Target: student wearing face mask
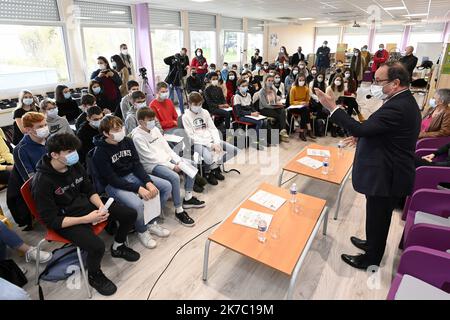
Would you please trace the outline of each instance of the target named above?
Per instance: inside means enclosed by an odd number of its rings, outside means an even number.
[[[135,77],[135,69],[133,61],[128,49],[128,46],[125,44],[121,44],[120,49],[120,55],[119,55],[123,61],[125,65],[128,69],[130,79],[134,79]]]
[[[111,58],[111,65],[114,71],[116,71],[119,75],[122,81],[122,83],[119,88],[122,97],[126,96],[128,93],[127,84],[129,80],[130,76],[129,75],[129,71],[121,57],[118,55],[113,55]]]
[[[311,99],[310,100],[310,111],[314,113],[316,117],[316,119],[325,119],[329,116],[329,112],[322,106],[317,95],[315,93],[315,89],[317,88],[324,92],[326,91],[325,77],[325,73],[318,73],[313,81],[310,82],[309,86]]]
[[[22,120],[23,115],[27,113],[32,111],[37,112],[38,110],[38,101],[29,90],[22,90],[19,95],[17,107],[14,112],[13,117],[14,121],[13,128],[13,137],[12,142],[15,146],[21,141],[23,137],[25,132],[25,128],[23,127]]]
[[[191,63],[191,67],[196,68],[197,72],[197,76],[202,82],[203,83],[208,72],[208,64],[206,59],[203,55],[203,51],[201,48],[197,48],[195,52],[195,56],[192,60]]]
[[[326,88],[326,94],[334,98],[336,102],[341,100],[339,99],[344,96],[344,90],[345,90],[343,77],[339,74],[336,74],[332,80],[332,84]],[[332,137],[337,137],[338,134],[343,137],[345,135],[343,131],[336,125],[332,122],[330,120],[330,124],[331,128],[330,129]]]
[[[316,54],[316,65],[319,71],[319,72],[323,72],[326,73],[326,71],[330,66],[330,49],[328,46],[328,42],[324,41],[321,47],[318,48]]]
[[[285,46],[282,46],[275,60],[275,61],[279,63],[284,64],[284,62],[289,62],[290,60],[289,55]]]
[[[315,66],[313,66],[310,71],[307,77],[306,78],[307,85],[309,86],[310,83],[314,80],[317,75],[318,71],[317,72],[317,67]]]
[[[181,224],[188,227],[192,227],[195,223],[185,210],[192,208],[201,208],[205,207],[205,202],[198,199],[193,195],[194,185],[194,179],[184,174],[180,168],[181,162],[188,163],[194,165],[192,161],[180,158],[170,147],[159,130],[156,128],[154,112],[148,108],[141,108],[137,114],[139,125],[132,133],[132,138],[140,159],[145,171],[170,183],[172,187],[172,198],[175,208],[175,216]],[[185,195],[183,200],[181,196],[181,188],[180,175],[184,176],[185,184]]]
[[[367,70],[368,70],[371,59],[372,58],[367,45],[364,45],[361,49],[361,61],[363,72]]]
[[[90,150],[94,149],[93,138],[99,134],[99,127],[100,123],[104,116],[102,110],[97,106],[93,106],[87,110],[87,116],[86,120],[77,132],[77,136],[81,142],[81,146],[78,151],[79,153],[80,163],[84,165],[86,162],[86,157]]]
[[[227,78],[226,85],[227,90],[227,94],[226,98],[227,104],[231,105],[231,100],[233,96],[236,92],[237,88],[237,81],[238,81],[237,77],[237,73],[234,71],[230,71]]]
[[[235,72],[237,77],[237,80],[239,80],[239,73],[240,75],[237,64],[233,64],[232,67],[232,69],[231,70]],[[222,77],[223,80],[224,78],[224,80],[228,78],[224,77]]]
[[[219,78],[219,80],[222,79],[222,76],[219,70],[216,70],[216,64],[212,63],[209,67],[208,72],[205,77],[204,81],[207,83],[210,81],[210,78],[212,74],[217,74]]]
[[[266,75],[266,71],[264,70],[263,69],[261,63],[257,63],[255,69],[252,73],[253,78],[257,81],[261,83],[262,82],[265,75]]]
[[[74,134],[73,130],[71,129],[67,119],[58,115],[58,108],[54,100],[49,98],[47,98],[40,102],[40,112],[46,115],[48,125],[49,129],[50,135],[53,135],[63,133]]]
[[[176,92],[178,101],[178,105],[180,109],[181,113],[184,113],[184,99],[183,95],[184,79],[186,77],[189,66],[189,59],[187,55],[187,48],[182,48],[180,52],[168,57],[164,59],[164,63],[170,67],[169,72],[165,80],[166,83],[169,84],[170,100],[175,101],[174,91]]]
[[[352,71],[356,76],[356,80],[360,83],[361,83],[364,74],[364,70],[362,61],[361,52],[359,49],[355,48],[353,52],[353,54],[350,67]]]
[[[221,77],[222,79],[226,79],[228,78],[228,74],[230,70],[229,71],[229,66],[227,62],[224,62],[222,69],[220,72],[221,72]]]
[[[438,89],[430,100],[429,103],[430,108],[428,110],[422,120],[421,129],[419,136],[419,139],[426,138],[445,137],[450,136],[450,89]]]
[[[178,128],[178,115],[172,100],[169,99],[169,89],[167,83],[161,82],[156,85],[156,98],[150,103],[150,107],[155,113],[165,133],[171,133]]]
[[[340,102],[347,107],[347,111],[349,115],[357,114],[361,121],[363,120],[362,116],[359,110],[359,106],[356,99],[357,95],[357,91],[358,85],[357,81],[353,78],[352,71],[349,67],[344,70],[344,96],[340,98]]]
[[[284,85],[286,79],[289,75],[291,73],[290,64],[288,62],[284,62],[283,67],[283,72],[281,74],[281,80]]]
[[[75,122],[76,131],[78,131],[83,124],[87,121],[87,110],[93,106],[96,106],[96,99],[93,95],[88,93],[88,94],[83,95],[81,99],[80,109],[82,112],[78,117]]]
[[[306,77],[301,73],[297,78],[294,84],[291,89],[289,97],[290,97],[290,106],[299,105],[303,105],[304,107],[297,109],[293,109],[288,111],[288,122],[291,123],[291,117],[300,117],[300,127],[299,138],[304,141],[307,141],[305,133],[305,130],[307,130],[307,135],[312,139],[316,139],[312,131],[310,121],[311,121],[309,108],[310,96],[309,88],[306,82]],[[293,128],[290,129],[293,131]]]
[[[109,109],[113,110],[115,115],[121,118],[123,117],[120,107],[120,103],[122,98],[120,87],[122,84],[122,80],[117,72],[112,69],[108,61],[105,57],[100,56],[97,60],[98,69],[91,74],[91,80],[95,80],[101,84],[102,90],[102,94],[106,102],[109,106]]]
[[[203,92],[204,84],[197,76],[197,72],[196,68],[191,68],[190,72],[190,76],[187,78],[186,83],[186,89],[188,94],[190,94],[192,92],[197,92],[201,93]]]
[[[266,61],[267,62],[264,62],[262,71],[263,70],[265,73],[266,71],[266,74],[270,72],[270,64]]]
[[[66,118],[69,123],[73,123],[81,113],[81,111],[76,101],[72,97],[71,91],[67,86],[63,85],[58,85],[55,90],[55,96],[56,104],[58,107],[58,112],[59,116]]]
[[[255,49],[255,53],[254,54],[251,58],[252,69],[250,70],[254,71],[259,63],[260,67],[261,66],[263,61],[263,57],[260,55],[260,51],[259,49]]]
[[[91,80],[89,84],[89,93],[94,96],[96,101],[96,105],[103,109],[105,114],[106,114],[105,110],[110,110],[111,106],[110,108],[109,102],[104,95],[104,91],[102,87],[101,83],[95,80]]]
[[[138,82],[133,80],[131,80],[127,82],[127,95],[124,96],[121,101],[120,105],[122,114],[125,119],[129,111],[133,109],[132,105],[132,101],[131,97],[132,93],[136,91],[140,91],[140,87]]]
[[[206,88],[204,93],[205,101],[208,107],[211,114],[223,119],[225,123],[225,129],[229,129],[231,124],[232,111],[225,110],[230,107],[226,100],[226,98],[222,89],[219,85],[218,74],[212,74],[210,79],[211,85]]]
[[[159,237],[167,237],[170,233],[170,231],[151,221],[146,226],[144,218],[144,202],[159,196],[161,204],[161,210],[164,210],[165,205],[172,191],[170,183],[165,180],[147,174],[142,165],[137,151],[131,138],[126,137],[123,123],[120,118],[113,116],[106,116],[100,123],[99,132],[101,134],[94,139],[94,145],[96,146],[93,157],[93,163],[98,171],[100,182],[105,187],[106,193],[128,208],[134,209],[137,213],[137,218],[134,225],[139,240],[143,246],[149,249],[156,248],[157,242],[152,238],[151,234],[155,234]]]
[[[299,74],[300,70],[298,66],[294,66],[291,71],[289,75],[289,76],[286,77],[285,82],[285,86],[286,94],[287,96],[290,92],[292,86],[295,81],[295,80]]]
[[[387,61],[388,61],[389,57],[389,55],[388,51],[384,49],[384,44],[380,44],[377,51],[373,54],[373,58],[372,71],[373,75],[375,75],[375,73],[381,65]]]
[[[283,82],[282,83],[282,78],[280,74],[281,73],[276,73],[274,77],[274,88],[276,91],[277,96],[281,97],[281,99],[285,99],[286,97],[285,90],[285,86]]]
[[[27,206],[21,195],[20,189],[25,182],[35,174],[36,170],[36,165],[41,158],[46,152],[45,142],[49,134],[49,130],[45,116],[41,113],[35,112],[28,112],[22,117],[22,121],[25,134],[24,138],[17,144],[13,151],[14,161],[14,168],[10,177],[7,192],[7,205],[16,223],[21,227],[26,226],[25,231],[32,230],[32,222],[31,215]]]
[[[137,118],[137,111],[143,108],[147,107],[146,98],[145,94],[140,91],[136,91],[132,93],[131,99],[132,107],[132,111],[130,110],[127,115],[125,122],[124,123],[127,136],[137,127],[140,125]],[[155,119],[156,126],[163,135],[164,131],[159,120]]]

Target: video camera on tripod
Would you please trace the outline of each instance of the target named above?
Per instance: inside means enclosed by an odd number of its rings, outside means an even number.
[[[140,75],[140,76],[144,81],[148,81],[147,73],[147,69],[144,67],[143,67],[139,69]]]

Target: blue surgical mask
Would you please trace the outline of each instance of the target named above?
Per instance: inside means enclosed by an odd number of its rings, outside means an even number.
[[[152,121],[148,121],[146,125],[148,130],[150,130],[150,131],[154,129],[156,126],[156,121],[154,120],[150,120]]]
[[[100,125],[101,121],[102,120],[99,120],[95,121],[90,121],[90,125],[94,128],[98,129]]]
[[[66,165],[68,166],[72,166],[79,162],[79,156],[77,151],[74,151],[65,156],[66,161]]]
[[[245,87],[240,87],[240,91],[242,94],[246,94],[248,91],[248,87],[247,86]]]
[[[93,93],[95,94],[99,94],[101,91],[101,87],[94,87],[96,88],[92,88]]]
[[[431,98],[429,101],[429,105],[431,108],[435,108],[437,105],[436,100],[435,98]]]
[[[27,106],[31,105],[34,101],[33,98],[27,98],[23,99],[23,104],[27,105]]]
[[[53,119],[57,117],[58,115],[58,108],[53,108],[55,109],[48,110],[47,113],[47,117]]]
[[[70,99],[71,98],[71,94],[72,93],[68,92],[63,94],[65,99]]]

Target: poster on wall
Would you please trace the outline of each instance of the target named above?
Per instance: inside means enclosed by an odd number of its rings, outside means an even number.
[[[274,33],[270,35],[270,44],[273,48],[274,47],[278,46],[279,41],[278,39],[278,35]]]
[[[443,61],[442,65],[442,70],[441,74],[450,74],[450,43],[447,43],[447,44],[444,56],[442,60]]]

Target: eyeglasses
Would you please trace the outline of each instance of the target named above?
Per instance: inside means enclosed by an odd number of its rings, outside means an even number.
[[[384,79],[380,80],[373,80],[373,82],[371,82],[375,85],[378,85],[383,82],[388,81],[390,80],[388,79]]]

